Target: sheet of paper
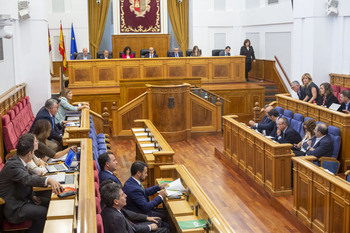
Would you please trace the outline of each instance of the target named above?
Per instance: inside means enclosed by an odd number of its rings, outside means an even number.
[[[67,121],[79,121],[79,116],[69,116],[68,118],[67,116]]]
[[[133,128],[133,130],[132,128],[133,132],[144,132],[144,128]]]
[[[135,133],[135,136],[147,136],[147,133]]]
[[[151,154],[155,151],[159,151],[157,150],[143,150],[144,154]]]
[[[140,142],[145,142],[149,141],[150,143],[151,139],[152,138],[138,138],[136,139]]]
[[[140,144],[141,148],[144,147],[154,147],[154,143],[148,143],[144,144]]]
[[[335,111],[337,111],[341,105],[336,103],[334,103],[328,108]]]
[[[175,196],[182,196],[182,192],[178,191],[168,190],[166,190],[167,194],[168,197]]]
[[[50,158],[52,159],[49,159],[47,163],[49,164],[50,163],[55,163],[61,161],[65,161],[65,160],[67,156],[67,154],[66,154],[61,157],[56,159]]]
[[[179,177],[178,179],[170,183],[169,184],[167,187],[164,188],[168,191],[168,190],[171,191],[169,190],[173,191],[177,191],[181,192],[181,193],[186,191],[186,190],[183,186]]]

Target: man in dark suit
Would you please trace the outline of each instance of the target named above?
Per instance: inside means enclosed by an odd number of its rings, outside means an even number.
[[[85,60],[92,59],[92,57],[88,52],[87,48],[83,48],[82,52],[83,51],[82,55],[80,52],[77,56],[76,59],[77,60]]]
[[[154,48],[152,47],[149,48],[149,54],[148,52],[145,56],[145,58],[156,58],[159,56],[154,52]]]
[[[276,109],[272,109],[268,112],[268,116],[273,123],[273,127],[274,126],[271,132],[268,136],[275,137],[276,137],[277,129],[277,122],[280,117],[279,113]]]
[[[341,105],[338,110],[338,111],[349,114],[350,112],[350,91],[348,90],[343,90],[340,94]]]
[[[178,47],[174,47],[174,48],[173,52],[169,52],[168,57],[183,57],[183,54],[181,50],[180,52]]]
[[[101,184],[104,180],[105,180],[109,179],[121,185],[122,185],[120,181],[113,173],[116,169],[117,163],[116,159],[113,153],[111,152],[105,152],[98,157],[98,162],[100,167],[99,178]]]
[[[257,129],[262,133],[265,135],[269,135],[273,129],[274,128],[274,124],[272,120],[270,118],[269,120],[268,114],[273,108],[273,107],[269,105],[265,105],[264,107],[264,111],[265,115],[260,123],[256,123],[252,120],[249,121],[249,125],[250,125],[252,129]]]
[[[41,108],[37,114],[35,119],[30,129],[30,132],[32,132],[34,128],[34,126],[37,120],[42,119],[49,121],[51,125],[51,132],[49,137],[47,138],[50,140],[54,139],[58,144],[62,144],[62,131],[59,129],[62,128],[62,123],[64,124],[64,122],[61,123],[55,124],[55,116],[58,110],[59,105],[58,104],[57,100],[53,99],[49,99],[45,102],[45,106]]]
[[[292,82],[291,89],[295,92],[297,93],[299,100],[304,100],[304,99],[306,96],[306,94],[303,86],[302,85],[301,87],[299,82],[295,80],[295,81]]]
[[[302,139],[298,132],[296,131],[291,127],[289,127],[289,123],[287,118],[283,117],[280,117],[277,123],[277,128],[276,135],[274,140],[280,143],[291,143],[292,145],[297,144],[302,140]]]
[[[113,233],[117,232],[128,233],[143,233],[150,232],[165,233],[169,231],[165,228],[161,228],[160,225],[161,221],[159,217],[148,217],[147,215],[136,213],[132,211],[124,209],[123,208],[127,203],[127,195],[123,191],[121,185],[111,182],[113,183],[108,183],[102,186],[100,190],[102,202],[107,206],[102,210],[101,214],[103,222],[104,232],[107,233]]]
[[[104,53],[98,58],[101,59],[112,59],[112,56],[110,55],[108,50],[104,50]]]
[[[320,123],[316,126],[315,131],[315,136],[310,140],[306,142],[304,142],[308,144],[306,151],[306,155],[311,155],[315,156],[319,159],[321,157],[331,157],[334,149],[332,138],[328,135],[328,127],[325,123]]]
[[[30,175],[26,167],[28,162],[32,159],[35,149],[37,149],[37,142],[33,134],[25,134],[20,137],[17,146],[17,154],[6,161],[5,165],[0,173],[0,196],[5,200],[4,211],[4,215],[8,222],[13,223],[20,223],[26,220],[33,220],[32,225],[28,232],[38,233],[43,231],[47,213],[47,207],[49,203],[49,198],[39,197],[32,191],[32,186],[43,187],[51,184],[53,193],[59,193],[63,188],[58,182],[51,178],[40,177],[35,175]]]
[[[230,50],[231,50],[230,46],[226,46],[225,49],[225,51],[221,51],[219,52],[219,56],[230,56]]]

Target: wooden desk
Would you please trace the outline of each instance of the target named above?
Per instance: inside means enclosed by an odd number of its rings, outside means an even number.
[[[223,154],[243,171],[258,183],[275,196],[283,196],[292,194],[291,181],[291,157],[294,156],[291,151],[293,144],[281,144],[274,142],[247,126],[233,119],[237,116],[223,116],[224,132],[224,149]]]
[[[188,171],[184,165],[167,165],[163,166],[160,166],[161,176],[163,180],[174,180],[180,178],[184,187],[186,188],[187,192],[180,200],[176,199],[165,199],[165,205],[176,228],[177,232],[206,232],[204,228],[197,228],[182,230],[180,228],[178,222],[182,221],[204,219],[207,221],[209,228],[207,232],[228,232],[226,233],[234,232],[232,228],[228,224],[224,218],[205,193],[193,177]],[[159,183],[161,179],[157,179],[157,183]]]
[[[69,146],[73,145],[77,145],[77,142],[79,142],[81,138],[89,138],[90,122],[89,115],[90,117],[89,110],[85,108],[81,110],[80,123],[80,127],[66,127],[65,130],[63,137],[63,145]]]
[[[75,210],[75,200],[73,199],[63,199],[61,200],[51,200],[49,206],[47,214],[47,218],[48,220],[59,219],[73,219]]]
[[[327,172],[322,168],[315,165],[301,156],[302,157],[293,157],[294,165],[293,171],[294,173],[294,198],[293,211],[296,216],[309,227],[317,232],[350,232],[350,183],[343,179]]]
[[[331,110],[327,108],[313,104],[304,102],[297,99],[291,97],[287,94],[280,94],[276,95],[277,106],[280,106],[284,109],[288,109],[295,113],[299,113],[306,117],[310,117],[317,121],[321,121],[329,125],[335,126],[339,128],[341,137],[341,141],[340,150],[338,155],[338,159],[341,163],[341,171],[345,172],[345,171],[350,169],[350,143],[345,143],[350,140],[350,114],[345,114],[341,112]]]
[[[159,166],[168,164],[173,164],[174,162],[173,160],[174,152],[169,145],[150,120],[135,120],[135,122],[140,124],[142,127],[132,129],[133,135],[136,141],[136,155],[135,159],[143,161],[148,164],[148,172],[147,183],[148,187],[153,186],[155,182],[155,179],[160,177],[160,171]],[[149,138],[146,136],[137,136],[138,133],[145,133],[145,127],[149,134],[153,136],[152,142],[148,141],[138,141],[142,138]],[[143,147],[142,144],[154,144],[154,142],[157,142],[157,147],[152,146],[148,147]],[[156,150],[151,153],[145,153],[145,150]],[[158,148],[161,148],[161,151],[158,151]]]
[[[73,219],[60,219],[58,220],[46,220],[44,230],[43,232],[46,233],[72,233],[73,231],[73,227],[72,229],[73,223]]]

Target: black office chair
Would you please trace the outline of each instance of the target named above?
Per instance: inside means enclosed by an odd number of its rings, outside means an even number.
[[[149,52],[149,49],[141,49],[140,52],[140,58],[144,58],[146,54],[150,53]],[[154,53],[157,54],[156,51],[156,49],[154,49]]]
[[[99,51],[98,50],[96,59],[100,59],[100,58],[104,53],[104,51]],[[111,52],[109,52],[109,54],[113,59],[113,53]]]
[[[167,52],[167,57],[170,57],[171,54],[175,52],[172,50],[170,51],[169,49]],[[183,54],[182,50],[179,50],[179,54],[182,53]]]
[[[192,53],[192,49],[188,49],[187,51],[186,49],[186,57],[189,57]],[[202,54],[202,50],[200,48],[199,50],[200,56]]]
[[[75,61],[79,53],[80,54],[84,54],[82,52],[78,53],[79,52],[74,52],[73,57],[73,58]]]
[[[219,56],[219,53],[222,51],[226,51],[223,49],[216,49],[212,50],[212,56]]]
[[[122,54],[125,52],[122,51],[120,52],[119,53],[119,58],[122,58]],[[134,51],[130,51],[132,52],[130,53],[134,55],[134,58],[136,58],[136,53]]]

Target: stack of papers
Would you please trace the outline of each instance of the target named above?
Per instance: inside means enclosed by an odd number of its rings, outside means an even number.
[[[168,197],[175,196],[181,196],[183,192],[187,191],[186,190],[183,186],[179,177],[178,179],[170,183],[169,184],[165,189]]]

